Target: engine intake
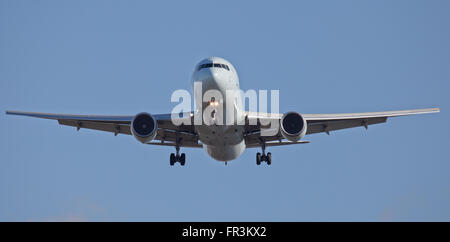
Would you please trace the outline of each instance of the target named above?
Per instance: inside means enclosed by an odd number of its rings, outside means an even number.
[[[306,120],[298,113],[296,112],[288,112],[283,115],[280,121],[280,123],[281,133],[284,138],[292,142],[295,142],[299,140],[305,136],[307,128],[307,124]]]
[[[139,141],[143,143],[145,143],[149,142],[155,138],[157,134],[157,123],[153,116],[147,113],[143,112],[136,115],[133,119],[131,125],[131,131],[134,137]]]

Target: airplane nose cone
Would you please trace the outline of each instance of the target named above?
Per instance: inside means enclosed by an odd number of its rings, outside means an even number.
[[[222,89],[220,88],[222,85],[223,81],[224,81],[222,76],[220,75],[219,71],[215,70],[215,68],[210,68],[201,72],[200,79],[202,80],[203,86],[206,89]]]

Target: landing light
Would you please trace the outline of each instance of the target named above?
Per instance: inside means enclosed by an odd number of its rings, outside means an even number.
[[[219,102],[217,101],[210,101],[209,104],[211,106],[219,106]]]

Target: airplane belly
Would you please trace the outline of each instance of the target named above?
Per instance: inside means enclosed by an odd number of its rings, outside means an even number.
[[[240,125],[233,125],[229,126],[223,125],[205,125],[197,127],[197,131],[199,138],[207,152],[211,157],[217,160],[222,161],[229,161],[235,159],[241,155],[245,148],[245,143],[243,135],[244,127]]]
[[[243,139],[239,144],[233,145],[208,145],[204,144],[203,146],[207,153],[214,159],[220,161],[229,161],[233,160],[237,158],[242,154],[245,149],[245,142]]]
[[[244,131],[244,126],[240,125],[233,125],[229,126],[225,125],[203,125],[197,127],[197,131],[199,139],[203,144],[210,145],[236,145],[240,143],[244,139],[243,135]]]

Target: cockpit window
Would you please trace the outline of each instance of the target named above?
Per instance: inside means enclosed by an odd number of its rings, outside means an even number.
[[[199,71],[204,68],[209,68],[213,67],[217,68],[221,68],[225,69],[229,71],[230,70],[228,66],[224,64],[216,63],[212,64],[214,63],[206,63],[208,64],[203,64],[198,67],[198,71]]]
[[[208,68],[213,67],[213,64],[211,63],[206,63],[208,64],[203,64],[198,67],[198,70],[200,70],[204,68]]]

